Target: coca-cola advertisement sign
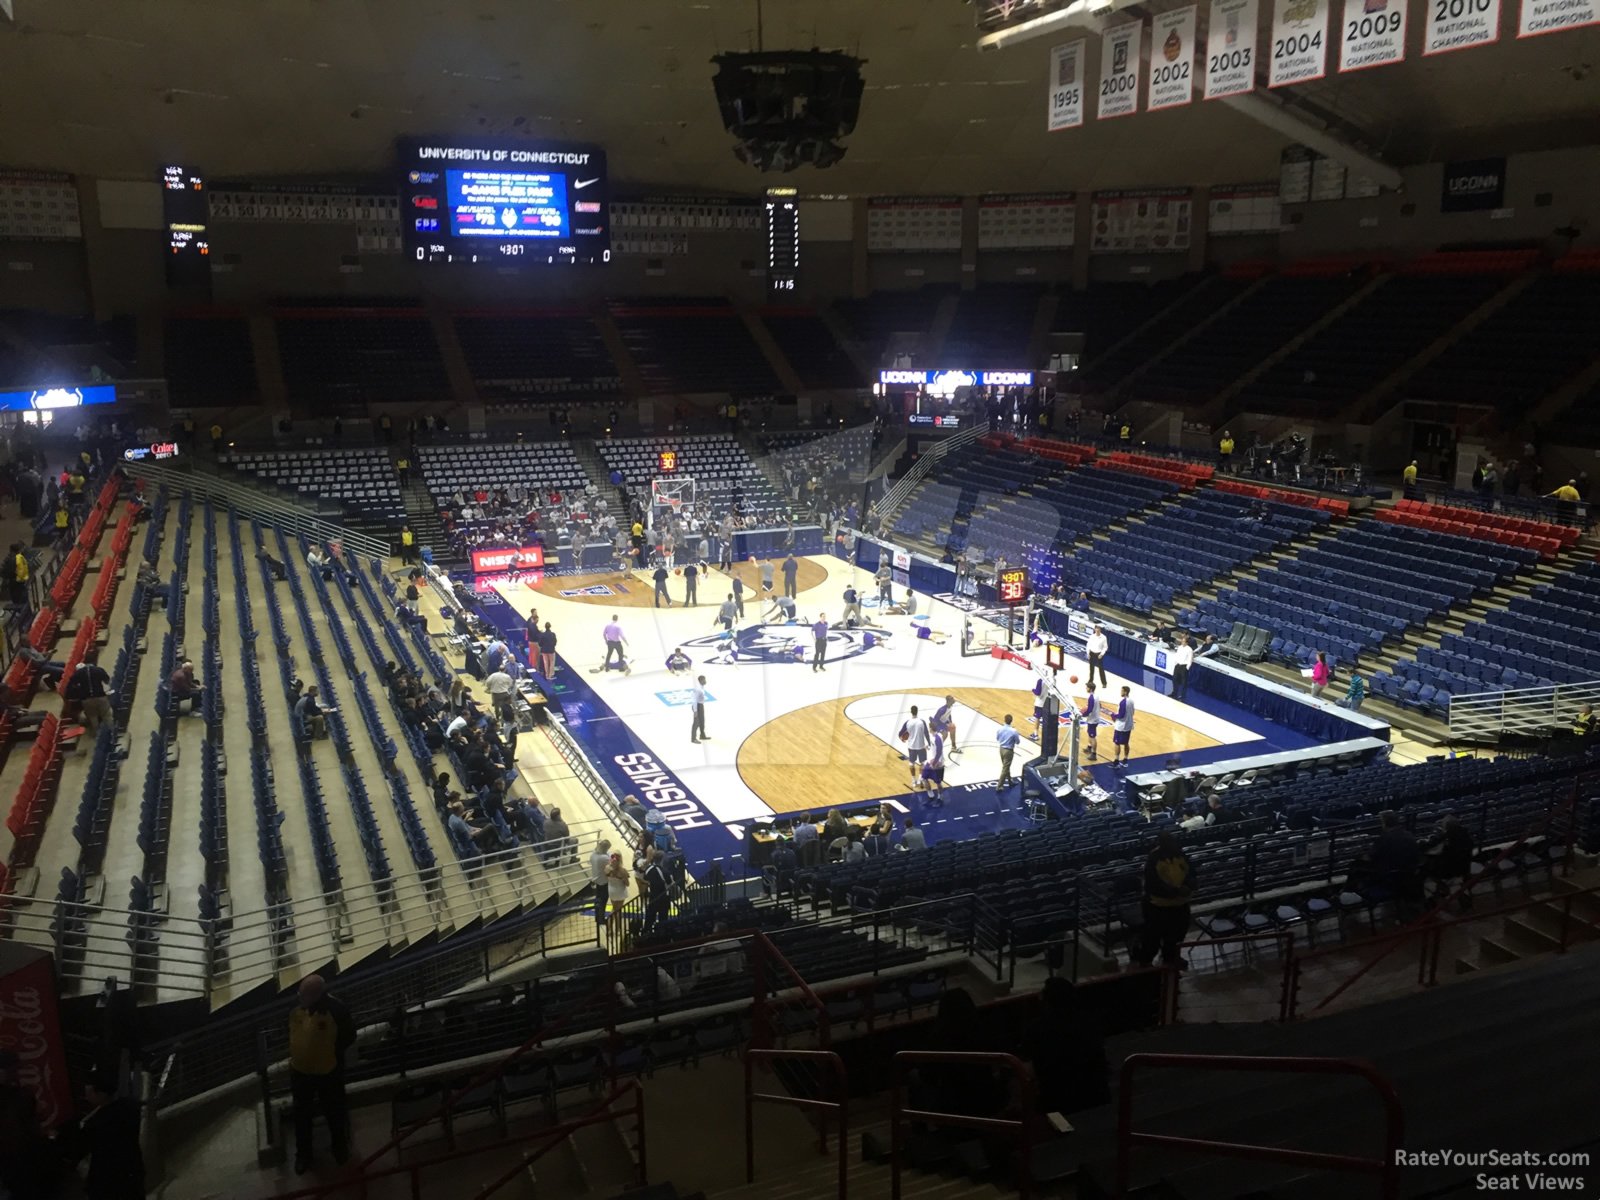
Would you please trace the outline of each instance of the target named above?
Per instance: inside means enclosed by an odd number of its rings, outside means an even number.
[[[14,1053],[18,1057],[17,1084],[33,1091],[37,1099],[41,1122],[46,1129],[62,1124],[72,1116],[72,1102],[64,1055],[51,958],[45,953],[13,945],[0,950],[0,1050]]]

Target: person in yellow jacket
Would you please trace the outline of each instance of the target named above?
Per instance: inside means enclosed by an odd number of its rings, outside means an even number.
[[[1570,479],[1567,483],[1555,489],[1547,498],[1557,499],[1557,508],[1558,520],[1568,524],[1576,519],[1576,506],[1580,498],[1575,479]]]
[[[401,543],[401,557],[403,563],[410,563],[416,560],[417,554],[415,535],[407,523],[402,526],[400,537]]]
[[[1404,469],[1402,475],[1404,487],[1408,491],[1415,488],[1418,476],[1418,464],[1416,460],[1412,460]]]
[[[1131,425],[1124,423],[1120,426],[1119,435],[1119,439],[1125,443],[1131,441]]]
[[[1143,925],[1140,944],[1133,956],[1134,961],[1145,966],[1151,965],[1159,949],[1164,965],[1174,967],[1181,965],[1179,947],[1191,922],[1190,902],[1195,888],[1193,867],[1174,834],[1167,829],[1158,833],[1156,845],[1147,856],[1144,869]]]
[[[396,467],[399,483],[403,489],[408,484],[410,468],[410,462],[408,457],[402,456],[396,461]]]
[[[334,1160],[341,1165],[349,1155],[349,1126],[344,1092],[343,1057],[356,1038],[356,1026],[345,1006],[327,992],[322,976],[313,974],[300,981],[297,1006],[289,1012],[289,1063],[295,1142],[295,1172],[304,1173],[312,1164],[313,1123],[316,1108],[320,1106],[330,1130]]]
[[[1231,432],[1224,430],[1218,443],[1219,463],[1219,470],[1225,472],[1229,470],[1231,465],[1231,460],[1235,445]]]
[[[13,606],[22,609],[29,607],[29,589],[28,585],[31,572],[29,559],[21,542],[12,542],[5,565],[4,575],[9,599]]]
[[[71,513],[64,502],[58,502],[54,515],[54,523],[57,539],[64,543],[70,535]]]

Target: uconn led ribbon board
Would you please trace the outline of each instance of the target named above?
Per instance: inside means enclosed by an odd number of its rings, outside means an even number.
[[[55,411],[115,403],[117,390],[111,384],[83,387],[52,387],[18,391],[0,392],[0,411]]]

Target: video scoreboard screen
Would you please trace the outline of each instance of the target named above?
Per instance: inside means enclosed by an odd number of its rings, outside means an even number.
[[[505,265],[598,264],[610,261],[610,215],[605,153],[596,145],[529,140],[412,138],[400,141],[402,233],[406,250],[419,262],[495,263]]]

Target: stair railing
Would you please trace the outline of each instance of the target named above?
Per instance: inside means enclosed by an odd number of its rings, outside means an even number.
[[[1395,1200],[1399,1195],[1399,1175],[1396,1154],[1404,1137],[1404,1112],[1394,1087],[1370,1063],[1357,1059],[1136,1053],[1128,1057],[1121,1067],[1118,1109],[1118,1148],[1114,1198],[1128,1196],[1135,1146],[1155,1146],[1197,1154],[1377,1176],[1383,1200]],[[1381,1156],[1372,1158],[1267,1145],[1139,1131],[1132,1128],[1136,1074],[1142,1069],[1174,1069],[1316,1075],[1354,1075],[1367,1081],[1378,1095],[1386,1112],[1384,1146]]]
[[[838,1163],[838,1200],[847,1200],[849,1153],[849,1126],[848,1081],[842,1059],[837,1053],[825,1050],[798,1050],[749,1048],[744,1055],[744,1098],[746,1177],[748,1184],[755,1181],[755,1143],[754,1106],[757,1101],[787,1106],[823,1114],[819,1124],[819,1153],[827,1154],[827,1113],[836,1114]],[[754,1072],[757,1064],[768,1065],[781,1061],[826,1070],[831,1086],[831,1099],[820,1099],[777,1092],[755,1092]]]
[[[897,508],[940,460],[954,450],[971,443],[989,432],[990,426],[988,420],[981,420],[972,426],[938,443],[924,452],[907,472],[873,508],[873,515],[884,519]]]
[[[892,1070],[891,1145],[891,1199],[901,1200],[904,1151],[904,1127],[907,1122],[972,1129],[1009,1136],[1016,1145],[1016,1188],[1021,1200],[1027,1200],[1031,1194],[1032,1176],[1031,1165],[1035,1100],[1035,1085],[1031,1069],[1015,1055],[994,1052],[902,1051],[894,1056]],[[997,1068],[1008,1072],[1014,1085],[1013,1100],[1022,1117],[1016,1118],[984,1117],[906,1107],[905,1083],[908,1072],[916,1067],[929,1064]]]

